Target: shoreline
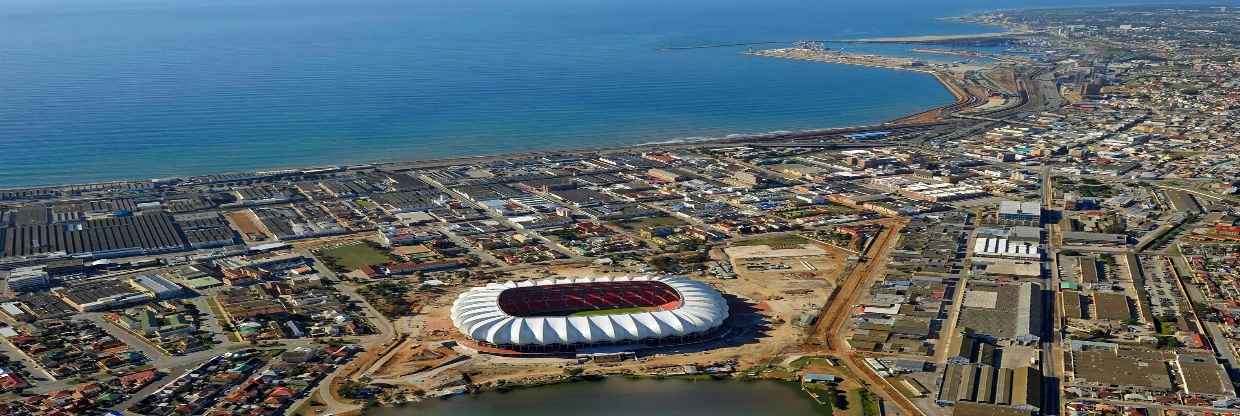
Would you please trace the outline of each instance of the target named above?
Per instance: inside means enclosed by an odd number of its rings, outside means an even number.
[[[498,160],[593,152],[605,153],[628,152],[641,149],[656,148],[662,149],[731,144],[759,140],[793,139],[904,126],[933,125],[938,123],[898,123],[902,119],[944,107],[951,103],[880,123],[818,128],[791,131],[787,130],[777,130],[761,133],[736,133],[715,137],[693,137],[624,145],[606,145],[598,147],[583,147],[489,154],[473,156],[454,156],[438,158],[362,162],[292,167],[258,169],[246,171],[227,171],[179,176],[172,176],[56,184],[28,185],[8,187],[0,185],[0,192],[15,192],[37,190],[65,190],[77,188],[96,188],[132,184],[158,183],[216,176],[239,175],[252,175],[256,177],[266,177],[318,171],[338,171],[368,169],[381,169],[403,170],[447,166],[457,164],[484,163]],[[949,94],[955,94],[951,89],[945,87]]]
[[[248,167],[206,169],[196,172],[173,172],[164,176],[137,174],[132,176],[103,174],[101,178],[42,182],[36,177],[17,177],[14,184],[7,184],[0,180],[0,192],[64,188],[101,188],[113,185],[156,183],[174,180],[211,176],[246,175],[258,173],[304,171],[324,168],[331,169],[354,166],[370,166],[378,168],[395,165],[433,166],[449,161],[467,163],[471,161],[507,157],[523,157],[562,153],[601,151],[613,151],[649,148],[661,146],[686,146],[728,142],[734,140],[759,140],[810,135],[820,132],[828,133],[832,130],[884,126],[918,120],[928,114],[959,103],[961,97],[956,88],[936,75],[936,81],[955,97],[956,103],[948,102],[915,110],[891,119],[877,120],[869,124],[859,123],[789,130],[776,129],[767,131],[722,133],[712,136],[669,137],[661,139],[646,140],[628,144],[612,143],[595,146],[579,146],[571,145],[531,151],[522,150],[480,154],[474,156],[454,155],[423,157],[412,155],[404,156],[396,155],[392,158],[361,158],[353,160],[327,160],[319,162],[285,164],[278,162]],[[949,21],[964,25],[996,28],[1009,31],[1014,29],[969,20],[970,15],[930,17],[926,19]],[[728,43],[727,46],[769,44],[774,42],[754,42]],[[938,36],[979,36],[969,30],[955,35],[933,35]],[[696,49],[704,46],[697,46],[661,48],[659,49]],[[902,68],[874,66],[881,69],[906,69]],[[713,47],[726,45],[706,45]]]
[[[614,381],[651,382],[673,381],[688,382],[749,383],[775,383],[797,388],[807,400],[813,401],[817,406],[822,406],[822,402],[802,388],[798,381],[788,379],[742,376],[734,374],[713,375],[709,374],[683,375],[665,375],[618,373],[602,373],[572,376],[566,375],[554,378],[534,381],[519,381],[482,387],[478,386],[458,393],[431,397],[420,397],[413,400],[401,400],[390,402],[382,402],[375,408],[382,409],[395,409],[428,402],[457,400],[463,397],[480,397],[497,394],[502,395],[527,390],[556,386]],[[364,409],[361,414],[367,414]]]
[[[371,168],[380,170],[392,166],[402,166],[398,169],[412,169],[485,162],[514,158],[525,158],[561,154],[593,152],[612,153],[651,148],[678,148],[772,139],[792,139],[902,126],[931,125],[943,122],[940,117],[933,117],[928,121],[918,119],[966,103],[971,97],[965,89],[948,80],[943,72],[928,68],[918,68],[888,64],[866,63],[780,56],[762,53],[779,49],[743,51],[742,55],[772,58],[788,59],[864,67],[874,69],[916,72],[929,75],[952,97],[953,101],[927,108],[878,123],[849,125],[791,130],[773,130],[765,132],[731,133],[720,136],[696,136],[673,138],[630,144],[613,144],[594,147],[590,146],[528,151],[506,152],[473,156],[462,156],[345,162],[330,164],[256,168],[249,170],[225,170],[196,174],[94,181],[6,186],[0,183],[0,192],[11,192],[82,188],[97,188],[120,185],[182,181],[213,176],[252,175],[256,177],[275,176],[316,171],[339,171]],[[912,59],[880,55],[869,55],[870,59],[912,61]]]
[[[940,86],[955,100],[878,123],[850,125],[793,130],[778,130],[750,133],[732,133],[720,136],[697,136],[676,138],[623,145],[590,146],[543,150],[508,152],[470,156],[453,156],[421,159],[377,160],[318,165],[259,168],[251,170],[230,170],[188,175],[64,183],[6,186],[0,184],[0,192],[16,192],[34,190],[49,190],[83,188],[98,188],[121,185],[183,181],[214,176],[249,175],[256,177],[276,176],[317,171],[338,171],[364,169],[375,169],[380,170],[397,166],[394,170],[403,170],[475,163],[484,163],[498,160],[591,152],[612,153],[654,148],[678,148],[729,144],[739,142],[763,140],[793,139],[902,126],[931,125],[942,121],[923,122],[915,121],[917,117],[958,105],[968,97],[959,87],[946,80],[941,72],[924,69],[842,62],[827,62],[885,70],[903,70],[931,75]],[[753,56],[783,58],[778,56],[762,55],[754,51],[741,54]],[[882,59],[903,59],[883,56],[876,56]]]

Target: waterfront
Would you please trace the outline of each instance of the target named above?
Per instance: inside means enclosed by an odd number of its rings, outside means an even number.
[[[399,159],[419,159],[538,150],[624,145],[677,139],[876,123],[951,101],[951,96],[932,77],[921,74],[755,58],[742,55],[744,46],[666,51],[667,47],[758,41],[790,41],[806,38],[977,32],[993,29],[935,20],[936,8],[890,20],[891,5],[807,5],[785,0],[767,4],[692,2],[670,6],[648,2],[570,7],[552,2],[503,8],[491,1],[410,3],[385,0],[308,2],[179,2],[174,5],[141,0],[117,4],[71,0],[47,4],[16,4],[0,13],[1,90],[6,95],[0,116],[0,187],[156,177]]]
[[[995,29],[935,19],[993,7],[1046,6],[1055,0],[953,1],[949,4],[909,4],[896,0],[866,2],[726,1],[582,3],[550,2],[342,0],[184,1],[10,0],[0,12],[0,90],[4,95],[0,117],[0,188],[219,173],[250,170],[609,146],[884,122],[951,101],[951,95],[926,74],[753,58],[742,55],[745,46],[671,50],[667,48],[740,43],[986,32]],[[864,48],[901,55],[884,44]]]
[[[603,381],[570,383],[515,391],[507,393],[486,393],[476,396],[463,396],[445,400],[432,400],[401,408],[381,408],[367,411],[367,416],[396,416],[415,415],[424,416],[457,415],[488,416],[494,415],[515,416],[565,416],[582,414],[582,409],[589,409],[589,414],[597,416],[647,415],[674,414],[686,416],[729,416],[756,415],[781,416],[825,414],[824,408],[816,404],[794,384],[768,381],[742,382],[732,381],[635,380],[613,377]]]

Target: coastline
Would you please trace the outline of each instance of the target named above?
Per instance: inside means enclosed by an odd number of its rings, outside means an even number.
[[[833,62],[843,65],[861,66],[879,70],[900,70],[918,72],[933,76],[940,86],[956,100],[875,124],[866,124],[791,130],[776,130],[754,133],[736,133],[707,137],[695,136],[643,142],[634,144],[573,147],[546,150],[509,152],[471,156],[453,156],[436,158],[362,161],[350,163],[262,168],[238,171],[222,171],[188,175],[49,184],[9,186],[0,185],[0,192],[84,188],[97,188],[131,184],[156,183],[216,176],[240,175],[275,176],[300,172],[328,170],[387,169],[412,169],[437,167],[459,164],[482,163],[513,158],[527,158],[563,154],[596,152],[603,153],[614,153],[657,148],[662,149],[731,144],[738,142],[766,140],[792,139],[877,129],[894,126],[931,125],[935,123],[912,121],[919,116],[959,104],[965,95],[936,71],[893,66],[867,65]]]
[[[633,108],[631,97],[587,97],[587,108],[571,108],[538,94],[511,103],[547,107],[527,124],[488,107],[464,106],[456,102],[487,102],[487,96],[455,95],[475,92],[470,88],[428,89],[421,83],[394,83],[385,91],[367,91],[367,85],[387,85],[361,78],[336,91],[319,82],[326,74],[299,72],[274,79],[294,83],[304,92],[284,98],[291,107],[270,107],[290,114],[283,117],[268,117],[264,108],[199,99],[197,91],[186,91],[159,102],[160,114],[177,115],[192,109],[204,113],[169,124],[147,114],[141,90],[119,98],[131,111],[107,113],[83,103],[68,102],[83,116],[52,123],[34,116],[4,135],[28,141],[29,146],[17,146],[0,181],[2,190],[148,181],[152,179],[298,169],[326,165],[406,163],[478,155],[492,156],[528,152],[530,144],[539,144],[537,152],[582,151],[658,144],[718,141],[736,135],[758,137],[787,130],[804,131],[882,123],[949,103],[948,96],[923,79],[902,75],[864,76],[831,68],[787,71],[735,58],[745,47],[681,54],[661,54],[660,50],[709,45],[754,45],[755,49],[772,40],[790,41],[803,38],[844,39],[925,33],[951,35],[989,32],[985,25],[956,23],[942,19],[960,11],[935,7],[918,11],[908,23],[894,24],[882,14],[862,14],[864,22],[832,14],[813,19],[836,18],[859,27],[830,25],[802,27],[801,22],[716,33],[711,26],[668,32],[663,27],[631,29],[624,37],[593,41],[591,30],[569,43],[523,44],[508,36],[481,44],[491,52],[538,58],[527,65],[549,62],[590,63],[585,69],[624,67],[604,58],[624,57],[659,71],[647,86],[696,94],[696,100],[677,99],[684,94],[642,95]],[[392,78],[452,80],[451,75],[408,67],[418,48],[396,48],[374,68],[400,69],[408,76],[388,77],[387,70],[374,72],[376,82]],[[542,86],[517,89],[505,84],[512,76],[480,78],[470,76],[455,82],[467,87],[485,80],[515,95],[536,93]],[[206,79],[202,88],[223,88],[218,95],[240,98],[265,98],[267,86],[254,95],[231,84],[217,86]],[[475,43],[459,47],[452,38],[435,47],[471,56]],[[712,85],[739,85],[737,93],[701,95]],[[485,72],[510,72],[481,59],[465,59]],[[390,104],[363,118],[347,118],[356,111],[372,110],[370,103]],[[828,4],[788,16],[799,17],[836,9]],[[51,147],[59,147],[63,159],[44,159],[50,152]],[[315,107],[304,109],[298,98],[308,94]],[[520,77],[523,86],[547,77]],[[170,67],[165,72],[172,76],[191,68]],[[572,78],[570,87],[596,87]],[[595,122],[608,113],[621,122]],[[683,83],[685,78],[704,78],[712,82]],[[898,85],[884,91],[867,86]],[[417,94],[403,92],[405,87],[419,87]],[[98,62],[111,62],[112,55],[101,55]],[[15,115],[27,112],[23,105],[16,105]],[[328,104],[332,112],[313,112]],[[749,76],[774,73],[793,76]],[[749,19],[747,14],[723,18]],[[206,111],[219,107],[233,112]],[[844,80],[819,83],[813,79]],[[734,71],[730,62],[743,62]],[[453,104],[441,108],[426,104]],[[118,126],[110,130],[102,121]],[[702,71],[706,65],[719,70]]]
[[[720,137],[675,139],[635,144],[569,148],[521,152],[511,152],[472,156],[457,156],[438,158],[362,162],[339,165],[323,165],[265,169],[249,171],[226,171],[194,175],[62,184],[54,184],[6,187],[0,186],[0,192],[7,192],[48,189],[103,187],[130,184],[153,183],[217,176],[253,174],[257,176],[276,176],[308,171],[375,169],[411,169],[437,167],[458,164],[482,163],[513,158],[526,158],[564,154],[596,152],[601,153],[613,153],[656,148],[662,149],[729,144],[757,140],[802,138],[867,130],[895,126],[910,126],[914,125],[885,122],[879,124],[844,126],[791,131],[778,130],[764,133],[732,134]]]

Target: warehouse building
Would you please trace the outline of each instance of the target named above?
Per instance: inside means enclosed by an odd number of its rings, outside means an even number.
[[[43,266],[28,266],[14,269],[8,272],[0,271],[0,278],[3,278],[8,291],[11,292],[28,292],[43,289],[49,287],[52,281],[50,275]]]
[[[1011,223],[1026,223],[1037,224],[1041,222],[1041,206],[1039,202],[1033,201],[1017,202],[1019,201],[1002,201],[999,206],[997,217],[999,221]]]
[[[944,372],[939,395],[937,399],[937,404],[954,406],[953,415],[1034,415],[1039,413],[1042,397],[1042,376],[1039,370],[1030,367],[1004,368],[984,364],[971,363],[967,364],[949,364]]]
[[[113,217],[90,220],[75,224],[45,224],[10,227],[4,233],[3,255],[9,257],[30,256],[40,254],[59,253],[104,258],[143,255],[182,250],[185,246],[169,214],[162,213],[153,213],[129,217]]]

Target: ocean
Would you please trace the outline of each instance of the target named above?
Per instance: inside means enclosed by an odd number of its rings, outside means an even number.
[[[951,101],[951,96],[929,76],[917,73],[744,56],[744,47],[669,50],[665,48],[717,44],[994,31],[990,28],[935,19],[995,7],[1043,5],[1036,1],[959,1],[659,0],[0,0],[0,175],[0,188],[21,186],[191,175],[261,169],[624,145],[727,135],[877,123]]]

